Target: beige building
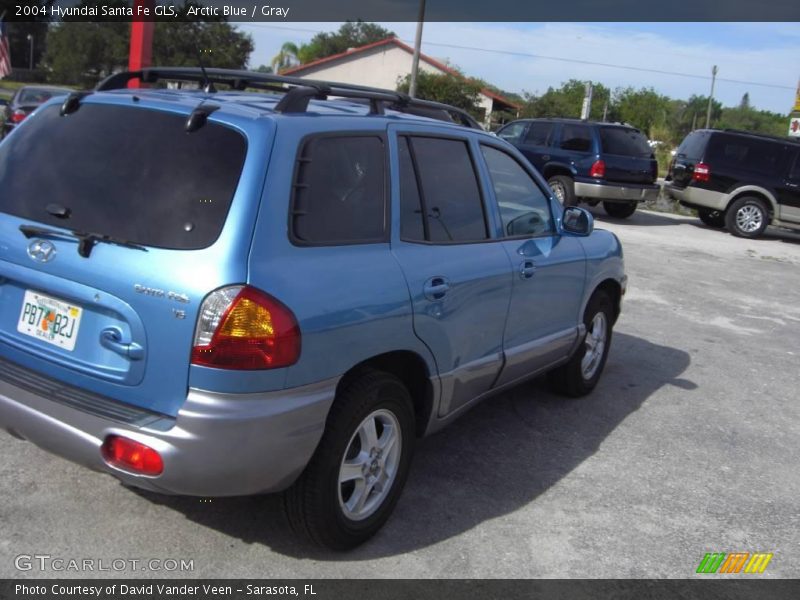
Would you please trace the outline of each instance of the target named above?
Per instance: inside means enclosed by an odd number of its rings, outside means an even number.
[[[394,37],[386,39],[288,69],[280,73],[284,75],[362,85],[394,90],[397,86],[398,80],[404,78],[411,72],[413,56],[413,48]],[[479,98],[479,104],[484,112],[484,125],[488,127],[493,112],[502,111],[516,113],[519,107],[509,100],[489,89],[482,89]],[[463,77],[460,73],[445,64],[420,53],[419,70],[435,74],[448,74]]]

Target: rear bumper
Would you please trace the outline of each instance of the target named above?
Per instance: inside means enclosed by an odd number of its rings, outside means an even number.
[[[144,414],[142,418],[118,420],[85,407],[77,408],[22,386],[9,377],[1,377],[0,382],[0,427],[53,453],[90,468],[112,474],[125,484],[161,493],[201,496],[231,496],[280,491],[291,485],[310,459],[321,437],[337,383],[335,379],[293,389],[256,394],[223,394],[190,389],[185,403],[175,419]],[[164,472],[156,478],[133,474],[108,465],[102,459],[100,449],[104,439],[111,434],[122,435],[146,444],[159,452],[164,462]]]
[[[609,183],[600,183],[593,181],[575,181],[574,186],[574,191],[576,196],[597,200],[608,201],[640,202],[649,201],[655,201],[661,188],[657,185],[617,184]]]
[[[685,206],[692,208],[704,208],[724,212],[727,207],[727,195],[721,192],[713,191],[691,186],[680,188],[676,187],[669,183],[664,183],[664,191]]]

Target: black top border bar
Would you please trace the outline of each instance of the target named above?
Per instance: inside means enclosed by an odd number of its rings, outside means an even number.
[[[425,21],[446,22],[800,22],[800,2],[796,0],[659,0],[572,0],[568,2],[553,2],[549,0],[510,0],[500,3],[483,0],[426,0]],[[195,0],[193,4],[202,6],[187,18],[218,18],[236,22],[339,22],[349,20],[392,22],[412,22],[418,19],[420,0]],[[89,21],[138,19],[161,21],[184,19],[185,0],[155,0],[155,8],[143,13],[134,7],[135,0],[100,0],[94,3],[94,9],[75,10],[81,4],[80,0],[0,0],[0,12],[6,11],[6,21],[27,21],[40,19]],[[47,13],[30,13],[34,6]]]

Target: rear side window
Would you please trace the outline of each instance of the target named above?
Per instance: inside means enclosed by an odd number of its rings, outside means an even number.
[[[46,107],[0,146],[0,211],[30,220],[79,231],[102,234],[143,245],[175,249],[198,249],[211,245],[220,234],[239,180],[246,153],[246,141],[241,134],[230,128],[210,121],[192,134],[185,131],[186,116],[139,108],[85,103],[75,113],[62,117],[57,105]],[[59,205],[69,212],[69,219],[60,219],[48,213],[46,206]]]
[[[592,141],[591,132],[588,127],[577,125],[563,124],[560,147],[567,150],[586,152],[590,151],[592,146]]]
[[[533,145],[546,146],[550,145],[554,128],[553,123],[532,122],[529,128],[525,141],[525,143]]]
[[[385,147],[383,139],[376,135],[326,136],[310,138],[303,145],[298,158],[291,215],[293,242],[313,245],[332,244],[365,243],[385,241],[386,215]]]
[[[518,142],[524,132],[527,123],[523,122],[516,122],[509,125],[500,130],[497,134],[499,138],[512,142]]]
[[[704,160],[714,167],[724,167],[736,170],[768,174],[774,174],[783,152],[782,144],[741,136],[736,136],[721,134],[715,134],[710,140]]]
[[[790,180],[800,181],[800,151],[795,151],[793,159],[789,170],[788,177]]]
[[[708,141],[709,134],[705,132],[695,132],[689,134],[683,141],[678,148],[676,152],[677,156],[683,157],[694,160],[699,160],[703,158],[707,141]]]
[[[488,238],[482,200],[474,167],[466,141],[460,140],[413,136],[400,139],[401,205],[401,237],[408,241],[425,241],[443,243],[482,241]],[[424,239],[418,238],[421,231]]]
[[[599,127],[600,136],[603,152],[609,154],[638,157],[650,157],[653,153],[651,148],[645,136],[639,131],[633,128],[621,127]]]

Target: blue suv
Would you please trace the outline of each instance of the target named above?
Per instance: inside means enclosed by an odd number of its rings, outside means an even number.
[[[12,435],[135,486],[156,492],[209,497],[284,492],[288,519],[296,530],[331,548],[345,549],[369,539],[389,517],[407,477],[416,438],[435,432],[484,398],[548,371],[553,387],[575,397],[593,390],[603,369],[626,285],[621,246],[613,233],[593,230],[592,215],[578,207],[563,209],[540,176],[513,146],[474,127],[474,120],[451,107],[412,99],[396,92],[238,71],[156,68],[114,75],[95,89],[44,105],[0,145],[0,426]],[[175,80],[195,89],[126,89],[133,77],[151,84]]]
[[[497,132],[498,136],[515,145],[546,179],[561,203],[568,206],[584,202],[594,206],[601,202],[609,215],[616,218],[628,218],[634,213],[640,202],[656,200],[660,189],[656,183],[658,168],[655,156],[646,138],[639,130],[627,125],[568,119],[548,119],[519,120],[510,123]]]

